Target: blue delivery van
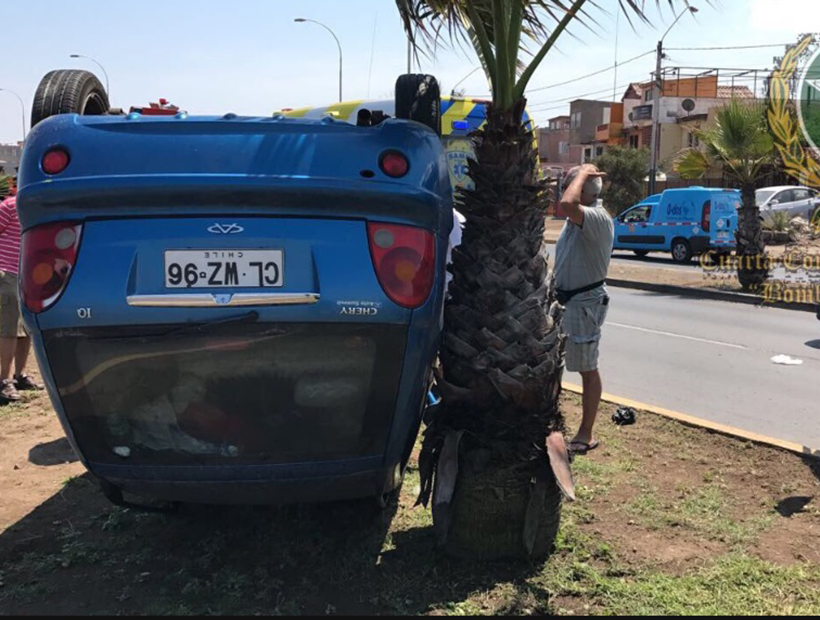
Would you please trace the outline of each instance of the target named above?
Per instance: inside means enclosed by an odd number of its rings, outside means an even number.
[[[45,119],[32,130],[21,162],[18,206],[22,230],[21,303],[50,396],[72,446],[111,500],[122,504],[123,492],[170,501],[213,503],[270,503],[387,497],[399,486],[423,416],[439,341],[444,298],[445,260],[453,218],[453,200],[445,151],[437,132],[413,120],[386,119],[370,126],[357,126],[329,117],[319,120],[227,115],[150,117],[134,113],[124,116],[62,114]]]
[[[737,229],[738,211],[741,205],[740,193],[736,190],[692,187],[666,190],[658,197],[650,197],[615,218],[614,250],[630,250],[642,257],[652,252],[670,252],[675,262],[686,263],[694,256],[712,252],[719,254],[730,254],[736,247],[735,233]]]

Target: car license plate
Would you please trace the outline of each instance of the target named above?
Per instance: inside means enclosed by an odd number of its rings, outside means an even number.
[[[169,250],[165,252],[165,288],[215,288],[236,287],[259,288],[275,288],[284,286],[283,265],[284,261],[283,250]]]

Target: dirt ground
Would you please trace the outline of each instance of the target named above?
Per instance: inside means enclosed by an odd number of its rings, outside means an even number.
[[[0,614],[417,614],[444,615],[537,614],[820,613],[820,464],[794,455],[715,435],[642,412],[635,426],[619,429],[610,422],[613,406],[604,407],[599,427],[602,448],[574,465],[580,501],[565,507],[562,529],[554,556],[545,565],[459,563],[436,552],[429,511],[412,507],[419,480],[411,467],[399,504],[380,514],[367,502],[276,508],[186,507],[172,514],[146,514],[110,507],[71,453],[45,395],[40,394],[25,403],[0,410]],[[563,405],[572,424],[579,418],[579,397],[568,393]]]

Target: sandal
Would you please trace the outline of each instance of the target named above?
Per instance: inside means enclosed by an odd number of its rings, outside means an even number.
[[[585,456],[599,447],[600,443],[596,440],[590,443],[587,443],[579,441],[571,441],[568,447],[568,451],[575,456]]]
[[[44,389],[44,386],[35,382],[29,375],[24,374],[14,376],[14,385],[18,391],[39,391]]]
[[[4,380],[0,385],[0,404],[7,404],[20,401],[21,397],[17,390],[13,381],[11,380]]]

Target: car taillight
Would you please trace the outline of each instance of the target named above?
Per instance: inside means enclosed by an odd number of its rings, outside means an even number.
[[[382,171],[387,175],[393,178],[400,178],[405,176],[409,171],[410,165],[406,156],[396,151],[388,151],[381,156],[379,164]]]
[[[70,156],[63,148],[54,148],[45,153],[42,159],[41,164],[42,170],[47,174],[52,175],[56,175],[64,171],[68,166],[70,162]]]
[[[368,223],[368,235],[371,254],[378,280],[388,297],[397,304],[405,308],[414,309],[424,304],[429,297],[435,277],[435,238],[432,232],[419,228],[409,226],[377,223]]]
[[[703,212],[701,224],[701,227],[704,232],[710,232],[711,224],[711,201],[707,201],[703,207]]]
[[[55,303],[65,288],[76,262],[82,229],[82,225],[74,222],[48,223],[23,232],[21,247],[21,289],[22,301],[26,308],[32,312],[37,313],[44,311]]]

